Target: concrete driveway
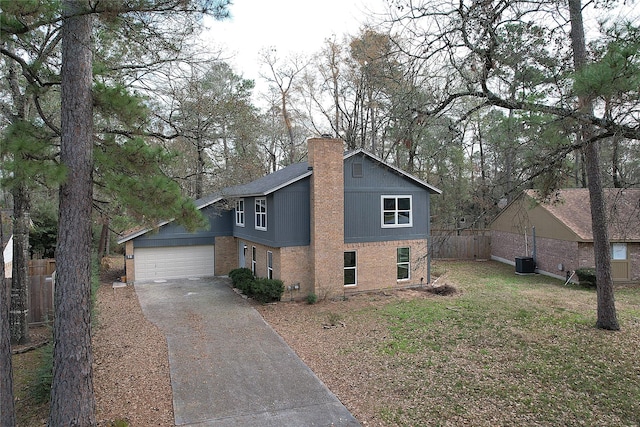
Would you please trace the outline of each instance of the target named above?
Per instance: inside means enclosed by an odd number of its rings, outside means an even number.
[[[359,424],[349,412],[248,302],[231,290],[229,279],[223,278],[171,280],[163,283],[141,283],[134,286],[145,316],[162,330],[167,338],[175,420],[176,426],[358,426]]]

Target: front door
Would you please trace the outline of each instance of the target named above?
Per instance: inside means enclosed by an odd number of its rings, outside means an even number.
[[[611,243],[611,261],[612,277],[614,281],[629,281],[630,277],[629,258],[626,243]]]

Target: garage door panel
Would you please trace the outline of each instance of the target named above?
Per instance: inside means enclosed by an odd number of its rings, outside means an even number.
[[[201,245],[199,246],[178,246],[172,247],[138,248],[134,248],[135,281],[145,281],[159,279],[170,279],[185,278],[197,276],[214,276],[214,245]]]

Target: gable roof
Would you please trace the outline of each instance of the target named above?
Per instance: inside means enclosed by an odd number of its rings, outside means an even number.
[[[593,241],[591,214],[589,202],[590,198],[588,189],[580,188],[576,189],[561,189],[549,198],[542,200],[537,190],[525,190],[526,196],[538,202],[539,206],[573,231],[581,241]],[[640,189],[628,189],[610,188],[604,190],[606,210],[608,219],[609,239],[615,241],[640,241]]]
[[[389,169],[395,173],[407,179],[424,188],[433,194],[441,194],[443,191],[431,185],[417,177],[398,168],[386,162],[380,158],[370,153],[365,150],[360,148],[350,152],[346,153],[344,157],[345,160],[351,157],[356,155],[361,154],[367,157],[373,161]]]

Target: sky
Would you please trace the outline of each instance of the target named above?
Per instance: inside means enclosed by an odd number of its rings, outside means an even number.
[[[385,7],[385,0],[238,0],[234,0],[230,8],[231,18],[225,21],[207,21],[207,29],[204,38],[225,49],[225,57],[231,57],[225,61],[233,66],[235,71],[245,78],[257,80],[259,76],[258,54],[262,49],[276,47],[279,56],[285,57],[289,54],[298,53],[310,54],[319,51],[326,40],[335,34],[339,40],[347,33],[355,35],[367,19],[368,11],[381,12]]]
[[[259,53],[262,49],[275,47],[282,58],[295,53],[310,54],[318,52],[322,47],[325,40],[335,35],[340,42],[345,34],[355,35],[373,14],[381,15],[386,9],[388,0],[233,0],[230,10],[231,18],[224,21],[215,21],[209,18],[205,23],[206,30],[203,37],[208,43],[224,49],[223,59],[233,67],[236,73],[246,78],[256,81],[256,93],[261,87]],[[637,0],[633,0],[620,7],[619,11],[610,13],[613,17],[633,19],[638,23],[639,8],[634,7]],[[594,19],[592,25],[597,26]]]

